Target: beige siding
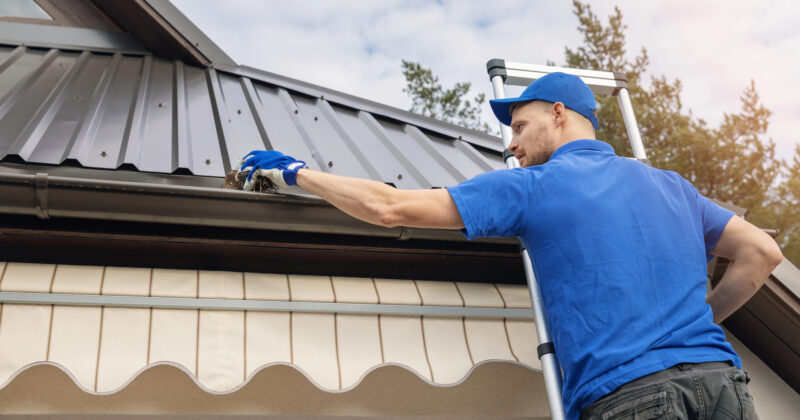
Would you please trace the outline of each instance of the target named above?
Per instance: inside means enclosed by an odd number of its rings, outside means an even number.
[[[379,319],[379,315],[336,314],[336,328],[339,363],[341,379],[341,388],[348,388],[354,385],[371,368],[383,363],[383,359]],[[332,281],[336,302],[353,303],[378,303],[377,291],[371,279],[343,277],[332,277]]]
[[[0,384],[28,364],[46,360],[49,344],[51,322],[53,309],[48,305],[30,305],[2,304],[0,308]],[[50,292],[55,265],[45,264],[4,263],[3,276],[0,280],[0,291],[17,291]]]
[[[230,390],[241,384],[245,378],[244,331],[244,311],[200,310],[197,353],[197,376],[200,382],[209,389],[221,392]],[[242,273],[205,271],[199,271],[199,297],[206,298],[244,299],[244,278]]]
[[[245,330],[246,344],[245,351],[246,357],[245,362],[246,370],[245,375],[249,376],[263,366],[275,363],[292,363],[291,344],[290,313],[286,312],[266,312],[250,311],[245,313]],[[274,300],[289,301],[289,288],[287,275],[251,273],[245,273],[245,299]]]
[[[301,313],[291,313],[292,344],[293,350],[293,363],[313,378],[320,386],[330,389],[340,389],[340,383],[336,339],[336,322],[334,314]],[[334,302],[333,288],[330,277],[322,276],[311,276],[289,275],[289,284],[292,301]]]
[[[150,338],[148,363],[169,362],[180,365],[193,375],[197,375],[197,345],[199,310],[171,309],[152,309],[150,332]],[[180,297],[189,297],[194,298],[198,296],[198,272],[193,270],[180,270],[154,269],[152,274],[151,291],[151,296]]]
[[[93,392],[116,392],[149,365],[163,363],[178,366],[193,376],[204,389],[224,393],[237,389],[257,372],[279,363],[294,366],[324,390],[350,389],[377,367],[393,363],[434,384],[453,384],[462,381],[476,363],[488,360],[535,363],[535,338],[525,322],[492,319],[317,313],[61,306],[4,304],[0,309],[0,384],[33,363],[51,361],[64,367],[84,389]],[[520,288],[500,288],[487,284],[209,271],[10,263],[0,263],[0,290],[113,295],[320,302],[489,307],[522,306],[526,296]]]
[[[463,318],[452,318],[424,316],[422,320],[426,349],[431,368],[433,379],[438,383],[455,383],[465,376],[473,364],[469,350],[467,346]],[[450,282],[416,281],[423,305],[454,306],[463,306],[464,302],[454,282]]]
[[[96,372],[99,348],[102,308],[96,307],[73,307],[55,306],[53,309],[48,360],[60,364],[72,373],[80,384],[84,387],[91,390],[95,389]],[[104,267],[75,266],[59,265],[56,270],[53,281],[52,292],[57,293],[78,293],[99,294],[103,277]]]
[[[81,403],[85,414],[113,408],[131,414],[141,399],[121,397],[104,406],[80,392],[49,402],[50,396],[65,390],[53,384],[71,384],[58,369],[41,364],[48,361],[61,365],[85,391],[123,395],[155,389],[159,392],[147,394],[147,401],[162,398],[172,401],[209,390],[239,396],[222,405],[196,397],[177,413],[251,411],[259,405],[239,401],[263,401],[267,394],[279,399],[269,403],[277,412],[358,414],[411,413],[423,404],[428,413],[472,413],[475,417],[502,412],[528,415],[547,412],[545,398],[506,397],[526,387],[525,396],[544,393],[538,378],[535,387],[526,379],[530,368],[538,369],[535,325],[532,320],[273,312],[194,310],[0,304],[0,385],[0,413],[25,411],[48,399],[48,407],[66,410]],[[0,263],[0,291],[16,291],[144,296],[157,296],[486,307],[530,308],[530,298],[524,286],[270,274],[14,263]],[[789,418],[800,408],[800,396],[733,337],[729,337],[753,380],[749,386],[761,418]],[[327,400],[323,392],[352,388],[361,380],[365,381],[351,393],[374,392],[388,405],[379,409]],[[461,383],[452,388],[465,390],[461,398],[444,404],[435,386],[412,396],[397,392],[420,381],[419,377],[433,384]],[[319,404],[297,406],[292,393],[314,394]],[[183,368],[203,386],[199,389],[185,374],[169,366],[151,367],[160,361]],[[310,385],[296,369],[275,364],[295,365],[322,389]],[[247,378],[256,383],[230,394],[232,390],[240,388]],[[505,388],[510,374],[519,382]],[[475,381],[464,377],[474,368]],[[498,395],[486,394],[490,390],[502,390]],[[488,360],[513,362],[486,364]],[[17,374],[24,379],[8,381]],[[415,407],[403,405],[414,399]],[[124,386],[131,380],[139,386]],[[480,411],[492,406],[492,413]]]
[[[103,313],[96,390],[102,392],[108,392],[120,387],[141,368],[147,364],[151,310],[142,308],[121,308],[105,307]],[[147,296],[150,288],[151,269],[133,268],[106,267],[101,293],[112,295]]]

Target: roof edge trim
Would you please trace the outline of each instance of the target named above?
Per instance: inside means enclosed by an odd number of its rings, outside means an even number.
[[[95,29],[28,23],[9,22],[0,22],[0,44],[16,46],[51,48],[66,50],[86,50],[95,52],[120,53],[127,54],[146,55],[150,54],[137,40],[128,33],[107,31]]]
[[[230,65],[234,66],[238,64],[229,56],[202,31],[185,15],[175,6],[168,0],[144,0],[146,4],[150,7],[180,34],[188,43],[205,57],[214,65],[219,64]]]

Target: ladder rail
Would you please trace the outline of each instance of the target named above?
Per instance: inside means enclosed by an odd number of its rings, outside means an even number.
[[[486,65],[491,78],[498,74],[502,76],[505,85],[526,86],[533,81],[552,72],[560,72],[580,77],[595,94],[604,95],[615,95],[618,89],[627,87],[627,79],[624,73],[618,72],[609,72],[567,68],[563,67],[527,64],[507,61],[500,59],[492,59]]]
[[[487,70],[497,95],[497,89],[494,81],[496,76],[501,76],[499,86],[509,85],[520,86],[526,86],[537,79],[553,72],[561,72],[577,76],[597,95],[605,95],[617,96],[631,146],[635,158],[640,161],[648,162],[628,90],[626,74],[619,72],[610,72],[531,64],[512,62],[501,59],[492,59],[487,62]],[[505,137],[501,123],[501,134]],[[502,99],[496,96],[494,99]],[[510,130],[508,134],[510,140]]]
[[[631,146],[635,159],[648,162],[627,87],[627,80],[624,74],[617,72],[608,72],[510,62],[500,59],[493,59],[486,63],[496,100],[505,98],[505,85],[526,86],[535,80],[553,72],[561,72],[578,76],[588,85],[595,95],[608,95],[617,96]],[[561,391],[562,379],[561,370],[553,346],[538,280],[535,275],[527,249],[523,247],[521,251],[534,312],[536,329],[539,341],[537,352],[541,361],[552,419],[563,420],[565,416]],[[517,169],[520,165],[517,159],[507,151],[512,138],[511,128],[500,123],[501,136],[506,153],[504,154],[506,167]]]
[[[548,352],[544,354],[539,353],[539,357],[542,367],[552,419],[557,420],[565,419],[561,390],[562,386],[561,370],[557,360],[555,352]],[[543,346],[552,346],[552,342],[540,290],[539,284],[535,276],[530,258],[527,250],[523,247],[521,252],[534,314],[535,324],[539,342],[539,349]],[[505,93],[502,76],[498,74],[491,77],[495,98],[500,99],[505,98]],[[505,150],[509,146],[512,135],[510,127],[500,124],[502,138]],[[509,169],[520,167],[519,161],[512,155],[507,155],[505,162]]]
[[[631,101],[629,96],[627,87],[620,89],[617,93],[618,100],[628,135],[630,144],[635,158],[646,163],[648,162],[635,115],[633,109]]]

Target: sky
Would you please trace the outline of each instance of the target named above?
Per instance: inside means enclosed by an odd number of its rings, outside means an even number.
[[[571,1],[517,0],[379,0],[304,0],[300,1],[250,0],[171,0],[174,4],[236,62],[407,110],[412,102],[402,90],[405,85],[400,60],[412,60],[432,70],[446,89],[458,82],[472,82],[471,96],[483,92],[489,98],[494,98],[484,64],[492,58],[543,65],[549,59],[562,66],[565,46],[574,49],[583,43]],[[772,111],[767,136],[775,141],[778,158],[791,159],[800,140],[800,16],[800,3],[789,0],[767,0],[755,1],[620,0],[588,2],[604,24],[616,5],[622,11],[629,57],[634,57],[645,46],[651,61],[647,74],[681,80],[683,105],[715,128],[726,114],[741,110],[739,97],[752,78],[764,105]],[[483,111],[484,121],[497,125],[487,105]]]

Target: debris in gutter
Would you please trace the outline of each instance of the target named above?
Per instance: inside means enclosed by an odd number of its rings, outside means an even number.
[[[237,170],[230,170],[226,176],[222,188],[227,189],[243,190],[243,187],[249,171],[238,172]],[[265,177],[257,177],[252,191],[258,192],[273,193],[279,191],[272,182]]]

